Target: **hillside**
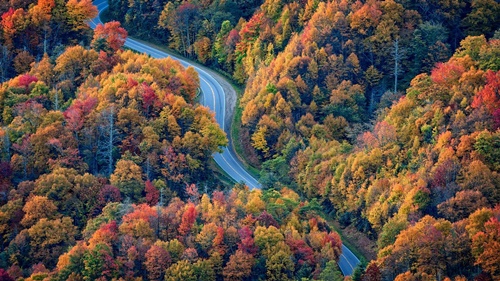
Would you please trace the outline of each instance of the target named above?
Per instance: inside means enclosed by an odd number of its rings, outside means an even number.
[[[127,34],[117,21],[97,27],[87,45],[68,46],[61,54],[45,55],[31,64],[28,71],[4,82],[0,87],[0,109],[2,113],[0,135],[0,190],[2,194],[0,210],[0,280],[238,280],[247,279],[294,280],[301,277],[328,280],[341,276],[336,263],[341,252],[341,240],[320,215],[321,211],[316,201],[305,202],[292,190],[249,191],[247,187],[237,186],[224,192],[220,191],[223,186],[214,175],[210,163],[212,154],[227,144],[227,138],[210,111],[196,102],[199,76],[192,67],[186,68],[172,58],[158,59],[122,50]]]
[[[400,273],[409,272],[402,280],[408,280],[410,275],[421,281],[428,274],[429,281],[459,274],[472,278],[478,266],[493,276],[498,276],[496,269],[488,269],[481,256],[489,249],[477,240],[477,233],[484,230],[485,223],[489,221],[491,227],[497,227],[500,181],[497,150],[499,130],[498,107],[498,93],[499,70],[498,57],[488,55],[498,51],[498,40],[487,41],[480,36],[466,38],[457,52],[448,62],[438,65],[429,75],[422,74],[413,79],[405,95],[381,113],[373,129],[360,134],[354,145],[316,135],[311,136],[308,146],[300,149],[290,161],[292,167],[290,173],[280,175],[295,184],[297,188],[309,198],[321,198],[322,205],[343,223],[356,225],[359,230],[369,233],[378,241],[379,255],[378,263],[385,279],[391,280]],[[492,233],[491,240],[498,241]],[[276,160],[272,160],[271,164],[280,163]],[[435,252],[438,247],[444,252]]]
[[[0,280],[440,280],[500,280],[500,4],[493,0],[442,1],[438,0],[224,1],[110,0],[106,17],[116,19],[91,31],[86,22],[98,13],[90,0],[18,0],[0,4]],[[241,114],[238,135],[232,138],[240,144],[246,160],[260,170],[261,190],[251,190],[240,183],[229,187],[215,174],[212,156],[229,143],[211,111],[198,103],[200,78],[193,67],[185,67],[171,58],[157,59],[122,48],[129,33],[166,46],[223,74],[245,87],[238,104]],[[377,245],[377,257],[360,266],[351,277],[342,277],[337,264],[343,247],[340,237],[328,224],[333,221]]]

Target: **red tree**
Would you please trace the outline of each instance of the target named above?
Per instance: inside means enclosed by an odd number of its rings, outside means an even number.
[[[148,272],[148,276],[149,280],[163,280],[164,273],[167,268],[171,262],[171,259],[169,254],[164,248],[154,245],[146,252],[145,256],[146,260],[145,259],[144,265]]]
[[[144,82],[142,85],[142,102],[143,100],[142,106],[147,116],[148,115],[149,117],[149,115],[153,109],[161,107],[161,103],[158,98],[154,90],[148,85]]]
[[[28,87],[30,84],[38,81],[38,78],[34,76],[28,74],[24,74],[19,76],[18,85],[21,87],[29,88]]]
[[[378,281],[382,280],[382,276],[379,268],[377,264],[373,262],[369,264],[361,280],[364,281]]]
[[[194,204],[190,203],[186,209],[182,217],[182,220],[178,230],[181,235],[185,235],[190,232],[191,229],[196,219],[197,213]]]
[[[239,235],[240,235],[241,241],[238,245],[238,249],[244,252],[250,254],[254,255],[253,254],[257,253],[258,249],[254,242],[254,240],[252,236],[253,233],[251,229],[247,226],[245,226],[238,231]]]
[[[490,113],[494,115],[496,113],[498,116],[500,113],[496,112],[500,107],[500,71],[496,72],[489,70],[486,74],[486,78],[487,82],[484,88],[475,95],[472,105],[475,109],[483,105],[487,108]]]
[[[432,71],[431,76],[432,82],[445,86],[450,86],[458,81],[462,74],[465,70],[463,66],[455,62],[451,61],[446,63],[438,63],[436,67]]]
[[[156,205],[159,201],[160,193],[156,187],[150,182],[152,181],[147,180],[145,183],[146,203],[152,206]]]
[[[107,48],[108,47],[115,52],[119,50],[124,44],[128,35],[127,31],[121,27],[120,23],[116,21],[111,21],[103,25],[101,24],[97,25],[94,33],[94,37],[92,43],[95,46],[100,43],[98,42],[104,39],[107,44]]]
[[[5,281],[14,281],[14,280],[4,269],[0,269],[0,280]]]

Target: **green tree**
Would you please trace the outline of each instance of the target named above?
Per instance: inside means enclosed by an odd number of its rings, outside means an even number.
[[[217,59],[218,63],[224,65],[228,62],[228,55],[230,54],[231,50],[227,48],[226,42],[227,36],[228,38],[229,33],[232,29],[233,28],[230,21],[229,20],[225,20],[222,24],[219,32],[216,37],[214,44],[214,55]]]
[[[90,250],[84,254],[84,265],[83,276],[85,281],[96,280],[102,278],[110,279],[111,277],[116,276],[117,267],[113,259],[113,254],[111,250],[108,245],[104,244],[97,244],[94,249]]]
[[[344,280],[344,279],[335,261],[329,261],[319,276],[319,280],[326,281],[340,281]]]

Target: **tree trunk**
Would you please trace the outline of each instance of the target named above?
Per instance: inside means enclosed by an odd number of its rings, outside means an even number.
[[[114,132],[114,119],[113,121],[114,113],[114,108],[112,107],[111,106],[110,111],[108,118],[109,127],[108,146],[108,175],[112,175],[111,174],[113,170],[113,152]]]
[[[395,40],[394,45],[394,93],[398,92],[397,91],[398,78],[399,68],[399,61],[400,57],[399,50],[399,41],[397,40]]]
[[[114,126],[114,107],[110,106],[109,108],[101,113],[102,122],[99,127],[99,134],[98,138],[97,151],[101,163],[100,171],[102,168],[104,175],[108,176],[112,174],[114,161],[113,156],[113,149],[116,142],[116,130]]]

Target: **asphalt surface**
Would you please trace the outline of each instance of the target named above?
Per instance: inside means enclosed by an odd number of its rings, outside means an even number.
[[[343,244],[342,245],[342,253],[339,259],[338,264],[344,276],[348,276],[352,275],[353,272],[356,267],[360,262],[358,258],[354,255],[352,251]]]
[[[226,113],[225,94],[223,89],[216,79],[197,66],[181,58],[142,43],[130,38],[126,39],[125,46],[132,49],[149,55],[155,58],[160,58],[171,57],[177,60],[185,67],[191,66],[198,72],[200,80],[200,86],[202,94],[203,105],[209,107],[215,114],[216,121],[222,128],[226,128],[225,123],[225,111]],[[233,150],[227,148],[223,148],[222,153],[216,153],[213,157],[217,164],[231,177],[237,182],[243,183],[252,189],[256,188],[261,189],[261,184],[246,171],[241,163],[236,156]],[[342,245],[342,252],[338,264],[344,276],[352,275],[354,268],[361,262],[346,246]],[[93,30],[98,24],[102,23],[99,16],[101,12],[108,7],[107,0],[97,0],[93,2],[99,11],[99,15],[88,23]]]

